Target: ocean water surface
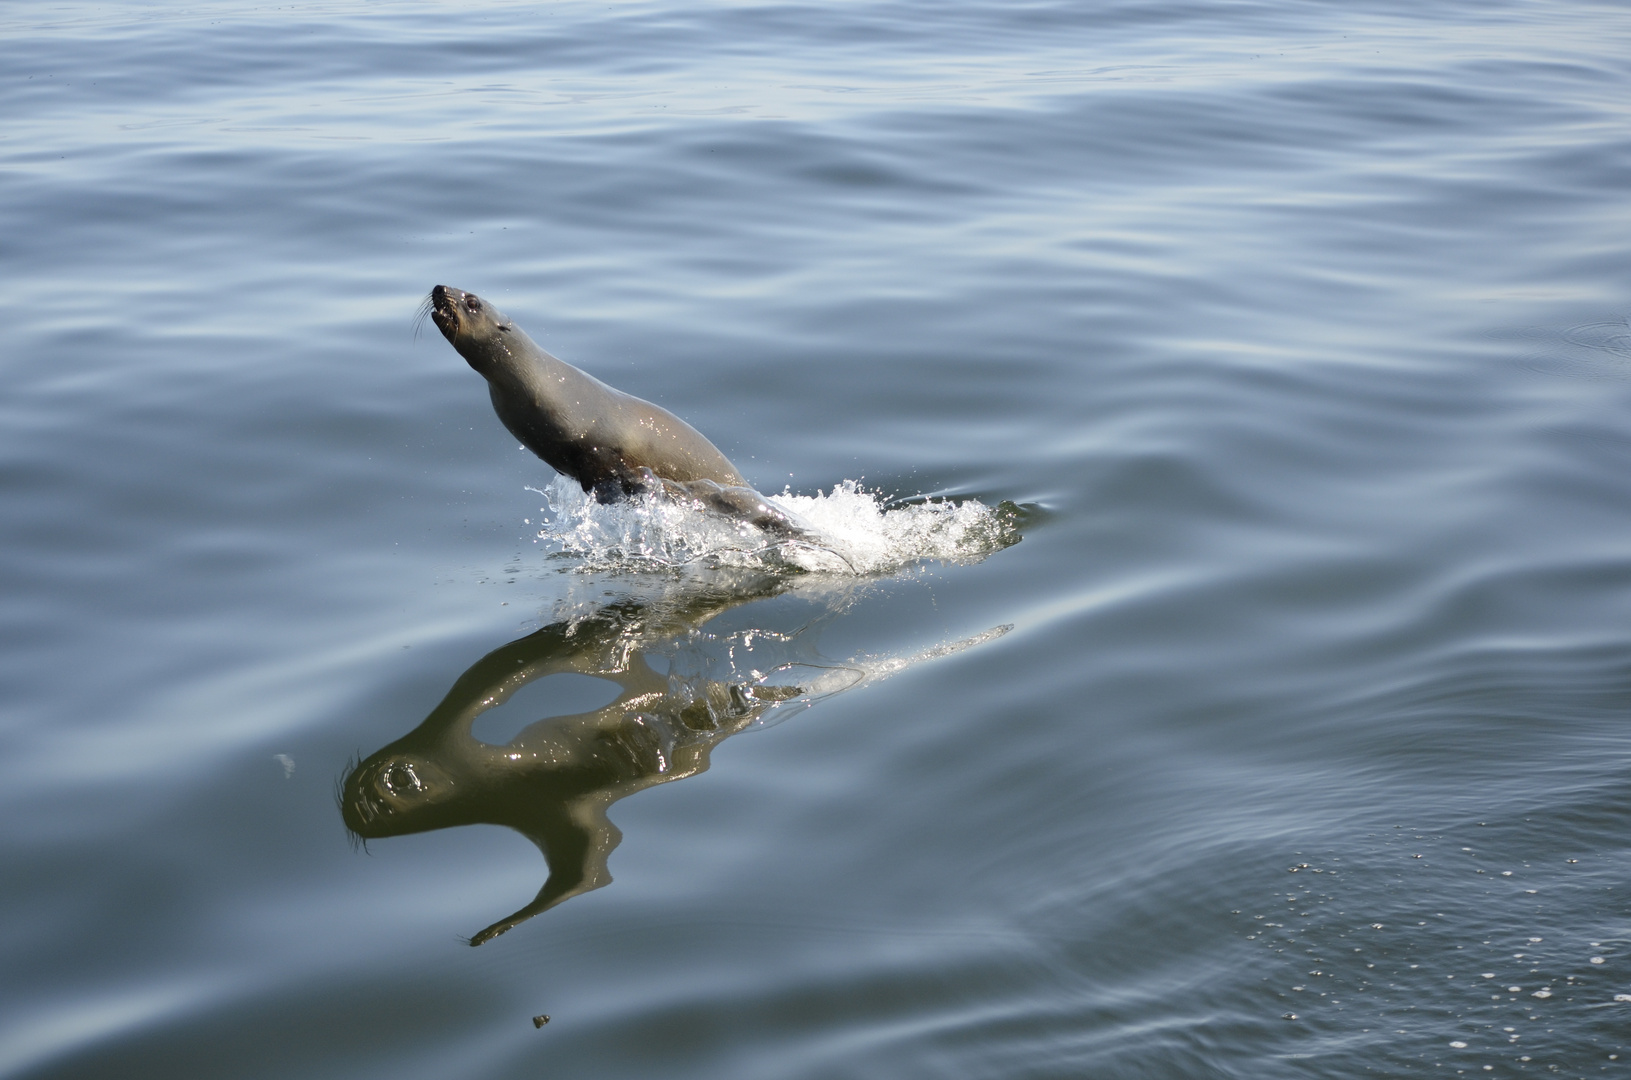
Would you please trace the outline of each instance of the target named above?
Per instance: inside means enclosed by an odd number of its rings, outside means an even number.
[[[249,3],[21,5],[0,37],[0,376],[0,1077],[1202,1077],[1618,1075],[1631,1063],[1631,16],[1623,4],[1253,0],[971,3]],[[845,566],[759,559],[662,507],[589,506],[499,426],[481,380],[414,310],[438,282],[486,295],[553,353],[695,424],[754,482],[847,543]]]

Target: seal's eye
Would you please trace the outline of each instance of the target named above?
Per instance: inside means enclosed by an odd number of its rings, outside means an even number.
[[[393,795],[400,795],[424,790],[424,786],[409,764],[395,764],[385,773],[383,780],[385,789]]]
[[[475,295],[468,295],[466,299],[466,305],[468,309],[473,312],[481,310],[481,302]]]

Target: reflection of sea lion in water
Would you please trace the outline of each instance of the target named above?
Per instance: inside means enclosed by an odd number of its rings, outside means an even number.
[[[737,590],[708,588],[667,604],[626,598],[585,616],[558,622],[491,652],[465,672],[420,727],[359,762],[342,781],[337,793],[343,819],[353,835],[366,840],[479,823],[507,825],[531,839],[545,855],[550,873],[534,901],[470,938],[477,946],[565,900],[611,882],[608,859],[622,835],[606,814],[613,803],[640,790],[703,772],[713,745],[748,726],[772,704],[805,693],[784,680],[795,666],[762,647],[756,661],[772,671],[729,672],[726,679],[658,672],[645,657],[735,605],[781,593],[785,583],[774,578],[747,582]],[[501,747],[481,742],[472,732],[477,718],[535,680],[567,672],[608,680],[622,691],[614,702],[593,712],[542,718]]]
[[[438,284],[427,299],[430,316],[451,344],[489,384],[492,403],[505,427],[552,468],[576,480],[601,503],[652,491],[685,498],[780,535],[809,536],[809,529],[765,500],[707,438],[666,409],[615,389],[544,351],[507,317],[476,295]]]
[[[480,823],[514,828],[542,850],[549,876],[530,903],[474,935],[468,943],[479,946],[545,910],[610,882],[609,860],[622,835],[608,817],[612,805],[631,794],[707,770],[712,748],[781,705],[790,711],[908,667],[1000,637],[1010,626],[899,657],[837,663],[823,656],[818,642],[823,624],[847,609],[865,584],[855,578],[835,589],[825,582],[802,595],[818,609],[788,626],[799,604],[760,608],[755,616],[733,615],[733,633],[713,622],[742,605],[800,594],[794,578],[785,575],[724,573],[672,581],[653,595],[619,597],[600,607],[575,613],[487,654],[464,672],[419,726],[351,767],[336,791],[341,816],[353,837],[365,841]],[[533,705],[548,702],[548,677],[568,673],[603,680],[618,687],[617,698],[600,709],[569,715],[545,715],[500,745],[476,734],[482,715],[509,702],[515,716],[529,703],[514,696],[532,683]]]

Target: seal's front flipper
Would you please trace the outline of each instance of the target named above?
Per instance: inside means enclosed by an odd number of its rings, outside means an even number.
[[[604,805],[586,802],[569,807],[566,817],[543,823],[536,832],[524,830],[543,852],[550,871],[545,884],[531,903],[473,935],[467,943],[478,946],[572,897],[603,887],[612,881],[607,860],[621,839],[621,831],[606,818]]]

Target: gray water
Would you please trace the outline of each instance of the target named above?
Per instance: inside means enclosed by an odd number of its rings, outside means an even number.
[[[225,1],[182,8],[146,3],[14,5],[1,38],[0,634],[0,1077],[1204,1077],[1616,1075],[1631,1057],[1631,755],[1631,14],[1620,4],[1518,2],[778,3],[338,3],[256,7]],[[498,426],[479,378],[413,311],[434,283],[482,292],[553,352],[705,431],[761,490],[809,497],[852,480],[880,498],[1013,507],[1004,542],[856,576],[653,567],[561,547],[543,499],[552,474]],[[360,760],[439,731],[438,702],[489,693],[490,653],[538,675],[435,751],[443,765],[533,738],[626,770],[600,788],[490,772],[516,815],[556,807],[594,838],[607,879],[472,949],[470,937],[535,898],[547,866],[523,829],[492,822],[367,839],[348,834],[336,789]],[[656,700],[622,758],[590,754],[617,722],[619,678]],[[761,677],[801,699],[741,697]]]

